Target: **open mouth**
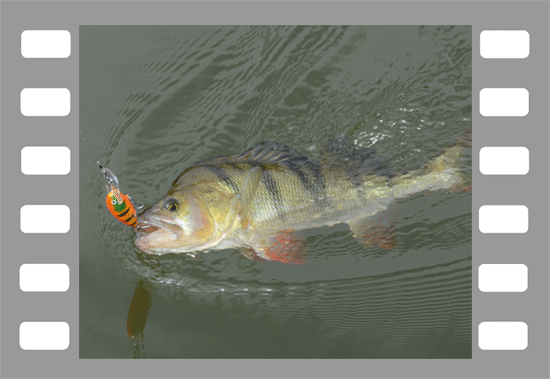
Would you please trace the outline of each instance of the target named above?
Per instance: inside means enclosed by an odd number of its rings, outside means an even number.
[[[137,236],[140,237],[147,235],[157,232],[163,232],[167,234],[171,239],[176,239],[180,236],[182,231],[180,226],[172,219],[166,219],[158,217],[152,216],[147,216],[138,218],[138,226],[136,229]]]
[[[159,230],[159,226],[156,225],[146,220],[142,219],[138,219],[138,225],[136,229],[136,232],[138,235],[143,234],[147,234],[152,233],[158,230]]]

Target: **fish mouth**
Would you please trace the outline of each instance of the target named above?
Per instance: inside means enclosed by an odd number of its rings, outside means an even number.
[[[179,224],[174,220],[170,218],[162,217],[151,215],[151,216],[138,217],[138,225],[136,229],[136,237],[135,244],[141,251],[148,251],[162,248],[173,243],[183,235],[183,230]]]
[[[146,216],[138,218],[138,226],[136,232],[138,236],[145,235],[157,232],[161,230],[165,232],[171,234],[172,239],[176,239],[180,237],[182,233],[182,229],[180,225],[174,220],[170,218],[155,216]]]
[[[152,233],[158,230],[159,230],[160,227],[152,222],[140,218],[139,220],[138,218],[138,225],[136,229],[136,233],[137,233],[139,237],[140,235]]]

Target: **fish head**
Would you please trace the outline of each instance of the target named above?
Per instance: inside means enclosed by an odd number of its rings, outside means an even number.
[[[171,192],[143,213],[138,219],[138,225],[136,232],[135,246],[146,253],[157,254],[188,252],[198,250],[209,243],[214,238],[215,225],[209,208],[200,195],[191,191]]]

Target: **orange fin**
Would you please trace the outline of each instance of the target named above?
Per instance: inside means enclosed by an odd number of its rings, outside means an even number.
[[[468,192],[472,190],[472,187],[471,182],[469,185],[464,183],[461,184],[452,186],[449,190],[448,193],[457,192],[464,193]]]
[[[463,176],[464,180],[460,183],[456,184],[452,186],[448,189],[448,193],[458,192],[463,193],[467,192],[472,191],[472,181],[471,174],[468,176]],[[472,127],[470,129],[462,133],[456,140],[455,146],[459,146],[465,149],[472,149]]]
[[[277,261],[283,263],[294,264],[298,265],[306,262],[304,250],[305,250],[305,245],[302,239],[296,234],[288,230],[279,231],[273,238],[267,240],[265,245],[256,245],[248,250],[243,252],[243,254],[252,260],[265,261]]]
[[[390,225],[384,225],[381,220],[358,219],[360,220],[355,220],[349,223],[351,229],[354,233],[354,237],[358,239],[358,242],[367,247],[377,246],[386,249],[393,249],[396,245],[396,237],[392,229],[394,228]]]
[[[467,148],[472,148],[472,128],[470,127],[471,128],[464,132],[456,139],[455,145],[460,146]]]

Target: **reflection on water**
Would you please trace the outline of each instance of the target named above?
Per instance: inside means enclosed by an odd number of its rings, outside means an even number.
[[[122,192],[131,194],[137,205],[155,203],[184,169],[204,158],[239,153],[264,139],[284,143],[315,160],[328,140],[342,133],[360,147],[371,147],[397,172],[415,169],[453,145],[456,137],[471,127],[471,28],[460,27],[85,27],[80,29],[80,357],[85,358],[132,358],[133,352],[142,357],[146,344],[147,358],[471,358],[471,193],[437,191],[418,194],[396,202],[375,217],[390,226],[396,242],[393,249],[358,244],[345,224],[303,231],[300,235],[307,241],[307,263],[300,266],[250,261],[235,250],[216,251],[193,258],[185,255],[146,256],[134,247],[132,229],[116,221],[104,207],[105,188],[95,162],[99,161],[117,173]],[[139,335],[143,331],[144,339],[130,340],[127,333]],[[462,168],[471,171],[471,159]]]

